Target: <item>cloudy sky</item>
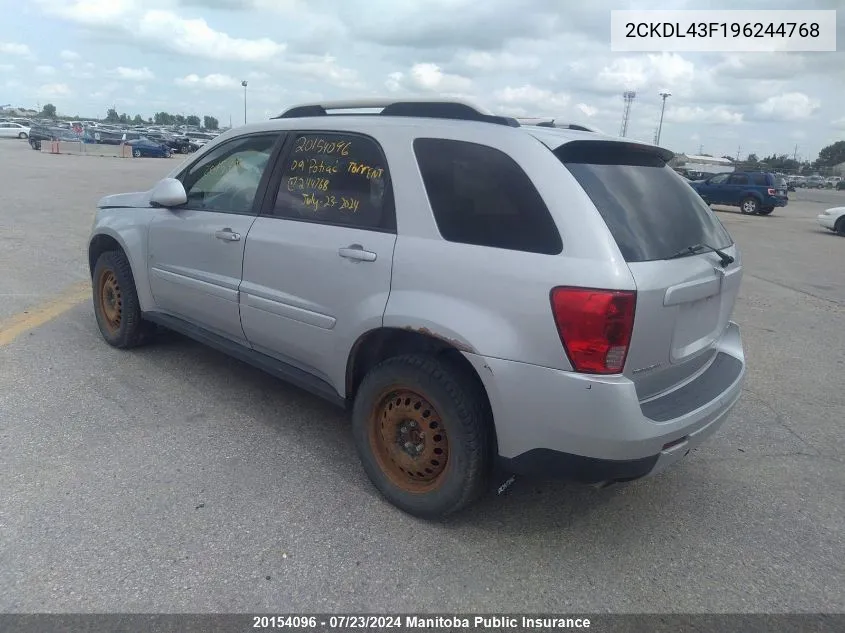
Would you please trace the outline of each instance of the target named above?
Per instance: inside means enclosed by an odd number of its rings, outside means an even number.
[[[637,90],[628,136],[651,142],[659,116],[661,89],[670,89],[661,144],[678,151],[736,155],[786,153],[813,158],[821,147],[845,137],[845,0],[694,0],[633,1],[573,0],[113,0],[19,0],[6,6],[0,24],[0,104],[35,108],[52,101],[61,113],[104,116],[107,108],[148,117],[158,110],[216,116],[224,125],[243,121],[243,79],[248,80],[247,113],[251,121],[275,115],[288,105],[311,100],[386,95],[453,95],[472,99],[494,111],[519,116],[553,116],[582,122],[618,134],[623,110],[622,91]],[[838,8],[838,52],[774,54],[611,53],[609,37],[610,9],[731,9]]]

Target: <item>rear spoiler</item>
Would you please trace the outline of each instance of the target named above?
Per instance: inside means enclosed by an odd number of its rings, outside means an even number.
[[[675,155],[672,151],[657,146],[623,140],[601,139],[575,140],[563,144],[554,150],[555,155],[563,162],[598,164],[622,164],[662,166],[669,162]]]

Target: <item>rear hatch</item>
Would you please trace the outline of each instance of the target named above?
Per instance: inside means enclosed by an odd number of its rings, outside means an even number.
[[[666,165],[671,153],[655,147],[620,141],[592,140],[569,142],[553,150],[589,196],[603,218],[634,278],[637,290],[634,326],[623,373],[635,382],[640,400],[651,398],[685,381],[714,358],[718,342],[729,322],[739,289],[742,272],[737,251],[729,234],[715,215],[688,183]],[[721,250],[737,260],[726,265],[709,247]]]

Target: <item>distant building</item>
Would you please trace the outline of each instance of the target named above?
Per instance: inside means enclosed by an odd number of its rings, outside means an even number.
[[[845,162],[832,166],[832,174],[845,177]]]
[[[734,172],[735,168],[733,161],[727,159],[709,156],[699,155],[676,154],[674,158],[670,161],[670,165],[676,169],[685,171],[714,174]]]

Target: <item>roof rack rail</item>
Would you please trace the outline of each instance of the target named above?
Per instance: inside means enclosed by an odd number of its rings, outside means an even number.
[[[516,120],[522,125],[531,125],[541,127],[550,127],[562,129],[569,129],[597,133],[600,131],[579,123],[558,120],[553,118],[537,117],[521,117]]]
[[[415,98],[391,99],[374,98],[370,99],[332,101],[296,105],[286,110],[274,119],[327,116],[331,111],[348,110],[380,109],[378,115],[387,116],[420,117],[485,122],[512,127],[520,127],[519,122],[514,118],[495,115],[465,101],[450,99],[421,99]]]

